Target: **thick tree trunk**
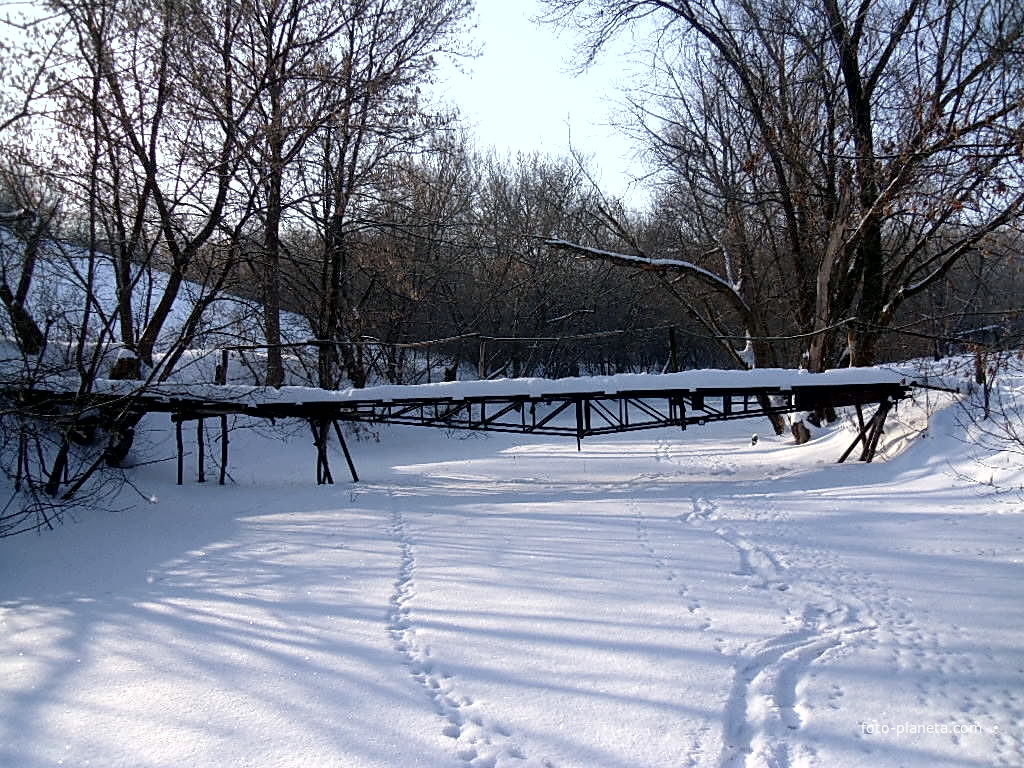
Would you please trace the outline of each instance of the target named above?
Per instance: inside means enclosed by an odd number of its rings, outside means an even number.
[[[283,158],[283,138],[281,129],[280,104],[281,96],[279,83],[274,83],[270,88],[271,108],[271,121],[269,142],[270,159],[264,232],[263,255],[264,320],[267,348],[266,385],[279,388],[284,382],[284,370],[281,346],[281,330],[280,325],[281,303],[280,268],[280,228],[283,212],[282,188],[284,167]]]
[[[160,332],[174,305],[183,280],[184,264],[176,264],[168,276],[168,281],[160,300],[138,342],[136,350],[138,358],[147,365],[153,366],[153,356]]]
[[[342,216],[335,212],[328,223],[325,245],[326,253],[326,274],[322,286],[325,297],[321,336],[324,343],[319,346],[319,383],[322,388],[331,389],[338,385],[338,366],[340,335],[340,320],[342,305],[346,292],[342,281],[346,266],[345,248]]]
[[[857,319],[868,326],[850,335],[851,366],[874,365],[878,335],[873,329],[880,320],[885,301],[884,269],[884,250],[881,222],[876,210],[880,189],[879,172],[874,144],[872,120],[872,79],[863,76],[859,54],[859,30],[848,30],[836,0],[828,0],[824,6],[832,24],[832,34],[838,53],[852,126],[853,141],[856,152],[855,174],[857,213],[863,220],[855,255],[856,272],[860,277],[860,297],[857,310]]]
[[[139,378],[141,371],[136,350],[135,338],[136,334],[133,311],[133,291],[131,262],[129,254],[123,253],[117,255],[115,268],[116,272],[116,284],[118,315],[122,343],[131,354],[131,359],[135,359],[136,365],[133,374],[122,377],[130,379]],[[120,357],[118,362],[129,359],[125,357]],[[112,373],[111,378],[119,378]]]
[[[281,348],[280,316],[281,308],[280,281],[280,245],[279,238],[280,210],[273,207],[275,202],[279,204],[279,198],[275,201],[272,193],[268,206],[263,248],[263,291],[265,331],[267,347],[266,384],[272,387],[280,387],[284,382],[284,372]],[[272,183],[272,187],[279,186]]]
[[[7,310],[18,345],[22,353],[29,356],[38,354],[42,349],[45,342],[44,335],[26,305],[40,246],[47,231],[45,219],[41,220],[34,213],[21,214],[20,219],[32,219],[34,223],[23,245],[22,261],[18,285],[13,293],[6,280],[6,275],[0,281],[0,298]]]
[[[31,356],[37,354],[41,351],[44,341],[44,336],[33,317],[15,297],[6,283],[0,283],[0,298],[8,312],[19,348],[23,354]]]
[[[802,421],[798,421],[793,424],[791,430],[795,440],[798,445],[804,444],[810,441],[811,437],[810,431]]]

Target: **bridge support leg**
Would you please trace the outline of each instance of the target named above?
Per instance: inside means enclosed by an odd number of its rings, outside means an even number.
[[[330,468],[328,450],[329,430],[332,423],[347,463],[353,482],[360,481],[350,452],[338,421],[333,419],[310,419],[309,423],[317,451],[317,481],[318,485],[329,484],[334,484],[333,476]]]
[[[314,444],[317,450],[317,485],[329,484],[333,484],[333,477],[330,470],[329,461],[327,451],[327,430],[328,422],[322,419],[320,420],[310,420],[309,423],[314,439]]]
[[[175,421],[177,456],[177,485],[183,485],[183,465],[184,453],[183,446],[182,423],[179,417]]]
[[[335,432],[337,436],[349,468],[353,482],[359,482],[359,480],[354,463],[348,448],[347,444],[340,426],[336,419],[333,422]]]
[[[884,431],[884,423],[892,406],[892,402],[887,399],[880,403],[877,411],[867,423],[864,422],[862,409],[859,403],[856,407],[858,418],[859,432],[853,441],[840,458],[838,462],[843,464],[858,444],[863,444],[860,460],[867,463],[871,462],[875,456],[880,438]]]
[[[575,401],[576,421],[576,434],[577,448],[578,452],[581,452],[581,445],[584,432],[584,409],[583,402],[580,398]]]
[[[844,463],[859,442],[866,445],[866,435],[869,428],[870,424],[865,425],[861,404],[858,403],[855,407],[858,419],[858,426],[859,430],[857,435],[853,441],[844,452],[837,463]]]
[[[861,460],[868,463],[872,461],[876,453],[880,438],[884,431],[884,425],[888,414],[892,407],[892,403],[887,399],[880,404],[879,408],[874,417],[874,426],[868,438],[861,456]]]
[[[220,416],[221,436],[221,458],[219,474],[219,485],[225,485],[226,471],[228,461],[228,419],[227,415]]]
[[[201,483],[205,483],[205,441],[204,418],[197,418],[197,482]]]

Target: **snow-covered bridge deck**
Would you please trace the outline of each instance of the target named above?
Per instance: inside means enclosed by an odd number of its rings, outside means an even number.
[[[318,482],[332,482],[327,456],[328,429],[333,425],[355,479],[355,472],[338,422],[349,421],[564,436],[577,438],[662,427],[699,425],[711,422],[855,405],[862,424],[857,438],[840,460],[844,460],[858,443],[862,444],[861,460],[872,460],[885,419],[893,404],[908,396],[914,384],[897,374],[875,369],[843,369],[817,374],[781,369],[749,371],[700,370],[658,375],[624,374],[613,376],[556,379],[510,379],[413,385],[393,385],[333,391],[300,387],[266,388],[232,385],[189,385],[159,384],[141,388],[132,382],[101,380],[84,396],[69,382],[48,382],[19,394],[28,407],[69,409],[78,421],[108,424],[150,412],[167,412],[178,425],[180,482],[182,457],[181,422],[198,421],[201,468],[203,419],[220,416],[222,465],[227,461],[227,416],[240,415],[271,419],[300,418],[310,423],[318,449]],[[879,405],[871,419],[864,423],[861,406]]]

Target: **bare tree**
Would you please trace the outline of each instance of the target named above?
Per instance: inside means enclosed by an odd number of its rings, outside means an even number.
[[[429,0],[414,4],[399,0],[372,0],[351,5],[339,35],[336,55],[342,66],[335,87],[334,111],[328,126],[320,133],[305,170],[311,202],[308,211],[320,241],[318,312],[313,327],[317,338],[327,342],[320,347],[320,385],[333,388],[338,382],[339,351],[349,379],[356,387],[364,384],[367,376],[354,351],[345,342],[352,337],[358,318],[356,308],[359,298],[352,295],[351,238],[372,223],[373,210],[389,195],[386,184],[400,161],[423,150],[423,140],[444,125],[445,116],[428,114],[420,102],[419,88],[430,75],[438,56],[457,52],[457,36],[471,8],[471,0]]]
[[[54,63],[66,29],[62,20],[52,18],[41,12],[39,8],[30,5],[23,9],[11,12],[9,7],[0,21],[0,145],[10,146],[13,137],[24,139],[29,132],[33,119],[47,109],[46,101],[50,94],[55,75]]]
[[[184,282],[197,257],[218,233],[223,233],[239,157],[238,125],[253,105],[235,97],[232,53],[239,43],[236,18],[230,3],[222,6],[178,6],[138,0],[93,0],[83,3],[56,1],[54,6],[72,28],[75,41],[67,53],[67,75],[60,87],[64,108],[56,117],[56,128],[68,145],[64,177],[68,193],[87,222],[88,257],[80,270],[86,298],[84,329],[89,330],[88,315],[95,315],[100,337],[114,335],[129,354],[121,358],[131,363],[118,373],[131,378],[140,377],[139,361],[150,367],[158,363],[154,354]],[[109,264],[115,278],[117,299],[113,312],[95,300],[97,271]],[[167,275],[155,296],[139,287],[155,268]],[[226,267],[211,276],[210,291],[199,304],[209,306],[223,282]]]
[[[39,15],[31,8],[19,14],[7,14],[0,22],[0,151],[4,158],[0,173],[0,224],[9,236],[0,240],[0,300],[7,312],[15,338],[22,353],[28,356],[39,355],[44,343],[44,333],[28,302],[29,295],[39,255],[60,207],[58,194],[33,165],[25,146],[38,143],[35,134],[44,118],[55,77],[54,63],[65,29],[59,21]]]
[[[250,115],[240,126],[239,139],[248,184],[256,193],[256,209],[260,232],[258,275],[264,318],[264,333],[268,344],[266,382],[278,387],[285,381],[281,350],[282,272],[282,228],[301,197],[300,165],[310,139],[327,128],[346,95],[338,84],[345,76],[345,55],[342,48],[352,17],[361,13],[359,3],[301,2],[297,0],[268,0],[240,7],[238,22],[241,44],[232,52],[235,90],[254,105]]]
[[[981,1],[840,4],[832,0],[729,0],[719,3],[649,0],[546,0],[555,17],[575,21],[591,34],[587,56],[596,56],[604,42],[640,18],[655,26],[651,44],[657,55],[661,87],[633,105],[657,155],[670,172],[667,178],[687,191],[681,200],[715,210],[713,239],[706,223],[692,251],[716,255],[717,265],[676,257],[721,279],[710,283],[691,268],[675,267],[718,291],[724,302],[743,314],[729,271],[742,258],[753,267],[746,279],[783,278],[791,287],[789,331],[805,335],[804,353],[814,371],[835,364],[846,354],[854,365],[874,362],[880,337],[905,302],[943,279],[965,254],[985,252],[1004,226],[1019,218],[1024,198],[1021,181],[1021,41],[1024,12],[1019,3]]]
[[[112,347],[123,350],[111,372],[118,377],[142,379],[141,362],[150,366],[146,380],[168,375],[202,323],[204,314],[218,295],[229,265],[207,257],[216,238],[237,236],[237,224],[228,225],[227,212],[245,208],[245,195],[233,195],[238,148],[237,125],[248,107],[233,97],[230,53],[237,39],[231,10],[131,0],[57,1],[48,6],[66,33],[50,46],[49,111],[35,120],[34,131],[18,137],[19,163],[8,167],[7,185],[32,211],[12,224],[16,237],[6,241],[0,290],[22,349],[21,365],[8,365],[0,413],[0,461],[16,491],[0,518],[0,534],[38,525],[51,526],[75,503],[109,491],[119,475],[101,470],[126,458],[141,411],[132,404],[146,382],[126,391],[123,401],[98,413],[89,400],[97,380],[110,370]],[[59,196],[66,218],[81,222],[83,248],[64,245],[52,225]],[[172,322],[187,276],[205,284]],[[46,392],[54,385],[63,393],[49,402]],[[53,153],[52,142],[59,141],[64,152]]]
[[[10,210],[0,213],[0,225],[8,230],[9,236],[0,240],[0,299],[7,312],[18,347],[23,355],[32,358],[43,350],[45,335],[29,303],[29,295],[40,254],[52,230],[52,225],[57,216],[59,205],[45,184],[35,183],[31,169],[16,163],[10,163],[0,170],[0,176]]]

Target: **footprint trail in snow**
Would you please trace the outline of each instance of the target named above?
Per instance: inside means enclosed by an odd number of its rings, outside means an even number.
[[[472,697],[458,692],[455,678],[432,658],[431,649],[419,640],[413,620],[411,602],[416,596],[415,578],[416,568],[415,552],[403,514],[393,494],[389,494],[391,503],[391,534],[399,548],[401,557],[398,575],[390,601],[388,616],[388,632],[395,650],[400,655],[412,678],[425,692],[444,721],[442,733],[455,741],[455,755],[469,768],[505,768],[510,765],[520,768],[555,768],[549,762],[535,763],[529,760],[508,729],[493,722],[477,711]]]

